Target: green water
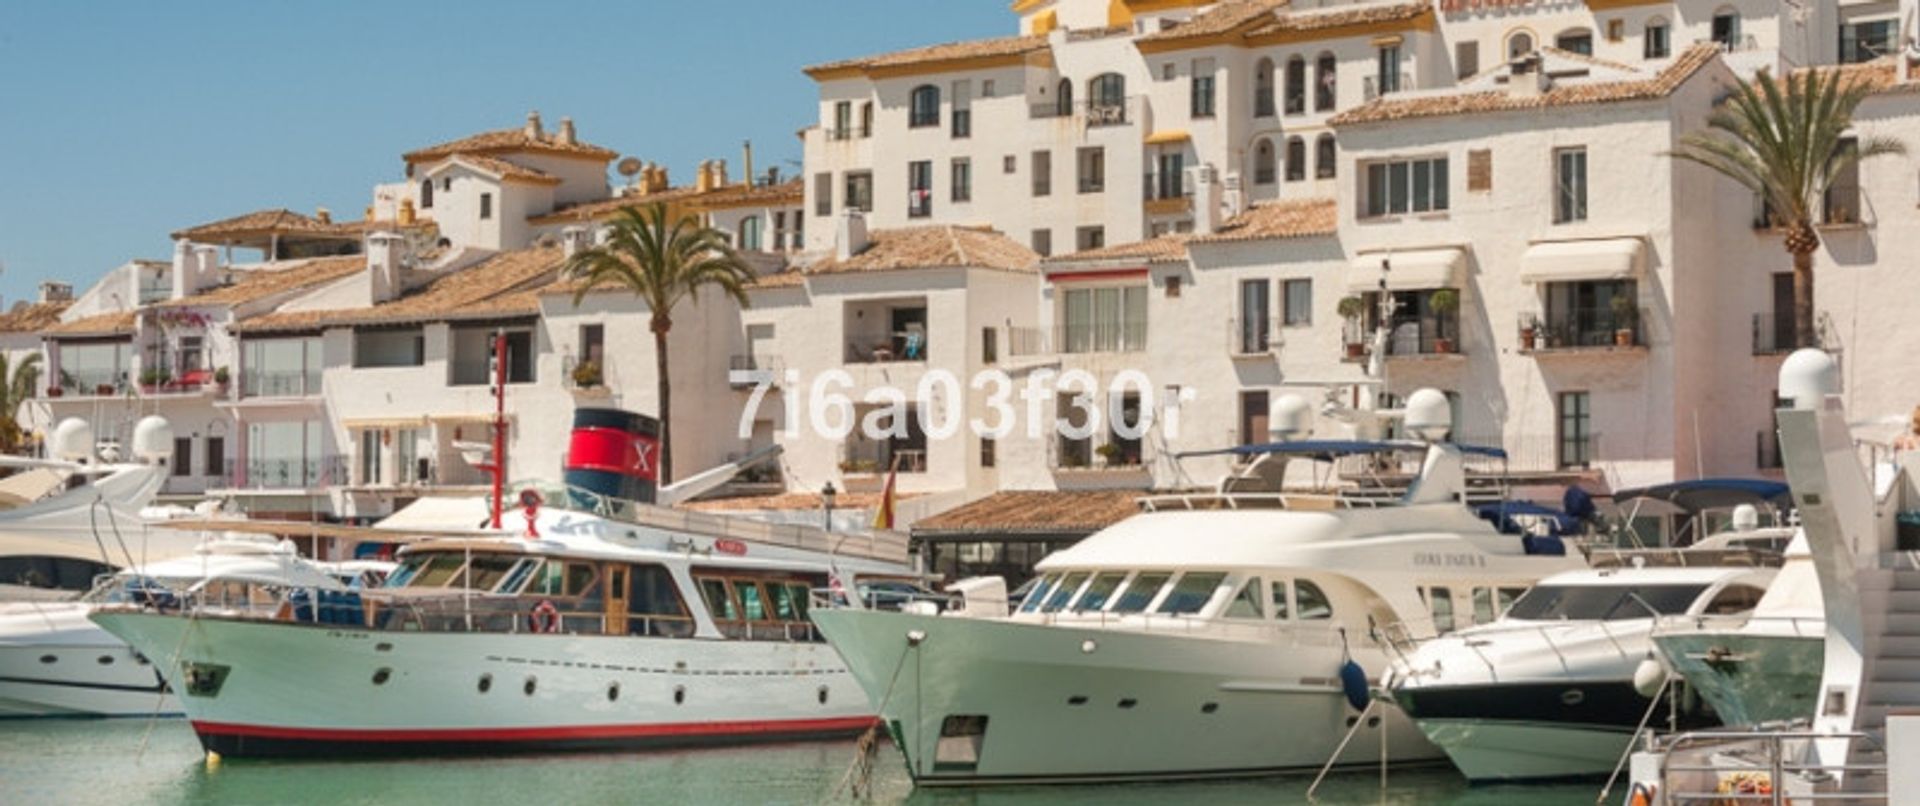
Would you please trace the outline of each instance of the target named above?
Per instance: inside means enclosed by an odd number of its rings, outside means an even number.
[[[834,793],[854,754],[851,741],[664,753],[576,755],[524,758],[339,763],[230,761],[209,769],[185,722],[175,720],[0,722],[0,804],[284,804],[517,804],[804,804],[852,800]],[[1278,804],[1304,802],[1307,777],[1205,783],[914,791],[890,747],[876,761],[871,803],[925,806],[1023,806],[1033,804],[1120,806],[1169,803]],[[1326,804],[1479,804],[1504,806],[1593,803],[1598,785],[1470,788],[1450,770],[1397,771],[1384,793],[1373,774],[1350,774],[1330,779],[1319,794]]]

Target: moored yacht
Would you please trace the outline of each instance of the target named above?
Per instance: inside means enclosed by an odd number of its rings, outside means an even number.
[[[1439,758],[1409,721],[1391,709],[1369,710],[1366,676],[1384,671],[1396,637],[1422,638],[1447,630],[1478,601],[1522,590],[1544,575],[1581,566],[1579,558],[1529,550],[1521,537],[1499,533],[1464,506],[1463,448],[1415,442],[1305,441],[1234,449],[1253,461],[1216,492],[1146,497],[1140,513],[1040,562],[1041,581],[1013,612],[968,606],[957,613],[820,609],[812,614],[876,706],[916,783],[934,785],[1211,777],[1318,768],[1358,722],[1358,734],[1342,763],[1372,763],[1383,746],[1395,761]],[[1278,486],[1290,463],[1409,453],[1423,455],[1421,473],[1399,499],[1342,487],[1293,493]],[[1416,433],[1444,432],[1445,398],[1418,392],[1410,401],[1407,426]]]
[[[566,485],[519,489],[520,508],[498,516],[499,527],[389,538],[408,542],[385,586],[348,599],[316,601],[309,619],[218,612],[192,600],[165,612],[137,603],[101,607],[92,618],[154,660],[208,750],[231,756],[487,753],[759,741],[852,734],[872,725],[872,712],[836,655],[806,620],[812,591],[867,576],[908,577],[903,538],[844,534],[652,507],[655,443],[648,418],[604,410],[577,410]]]

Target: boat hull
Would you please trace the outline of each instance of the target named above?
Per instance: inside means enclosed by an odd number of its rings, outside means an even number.
[[[1559,680],[1507,681],[1469,685],[1403,687],[1394,692],[1401,709],[1412,715],[1429,740],[1442,749],[1465,776],[1476,782],[1519,781],[1603,777],[1614,771],[1644,717],[1654,730],[1672,726],[1666,701],[1656,704],[1636,691],[1630,679]],[[1719,723],[1682,696],[1680,729],[1715,727]]]
[[[1307,646],[1117,630],[868,611],[814,611],[815,622],[839,650],[885,721],[917,784],[930,786],[1169,779],[1242,776],[1317,769],[1328,762],[1358,712],[1349,705],[1336,677],[1343,658],[1338,644]],[[1437,761],[1443,757],[1396,708],[1375,708],[1338,762],[1349,765],[1378,763],[1383,733],[1393,762]],[[1385,669],[1380,653],[1356,648],[1353,656],[1364,668]],[[979,725],[978,741],[965,733]]]
[[[88,605],[66,603],[31,606],[10,606],[0,617],[0,718],[45,717],[145,717],[180,714],[179,706],[154,668],[138,652],[87,620]]]
[[[1770,635],[1736,631],[1656,634],[1654,640],[1670,667],[1707,701],[1729,726],[1808,719],[1815,712],[1825,661],[1825,634],[1799,635]]]
[[[173,687],[204,747],[230,757],[304,757],[491,754],[668,747],[797,740],[852,735],[873,725],[872,713],[830,647],[823,644],[563,635],[379,632],[334,626],[104,610],[93,615],[98,624],[149,654]]]
[[[1432,742],[1446,751],[1454,766],[1471,781],[1485,783],[1585,779],[1609,774],[1620,760],[1632,737],[1632,729],[1593,725],[1540,723],[1506,720],[1450,719],[1421,719],[1418,724]]]

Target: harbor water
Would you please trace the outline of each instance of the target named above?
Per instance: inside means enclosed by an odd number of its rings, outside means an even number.
[[[0,802],[15,804],[247,804],[324,803],[334,806],[445,803],[593,803],[804,804],[855,801],[836,791],[855,754],[852,741],[638,754],[351,762],[229,761],[209,766],[187,726],[179,720],[0,721]],[[914,790],[893,748],[887,746],[875,760],[870,804],[1021,806],[1044,804],[1279,804],[1304,802],[1310,775],[1241,781],[961,790]],[[1384,792],[1374,772],[1347,773],[1330,778],[1317,793],[1321,804],[1472,804],[1488,806],[1592,804],[1600,784],[1470,787],[1450,768],[1395,769]]]

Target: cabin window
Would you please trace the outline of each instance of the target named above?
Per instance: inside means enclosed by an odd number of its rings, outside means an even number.
[[[582,597],[596,594],[597,570],[594,565],[585,563],[567,563],[565,567],[565,587],[564,594],[568,596]]]
[[[1111,609],[1112,613],[1138,613],[1143,612],[1172,576],[1166,573],[1141,573],[1133,579],[1119,596]]]
[[[478,591],[492,591],[517,564],[517,558],[498,555],[479,555],[473,557],[468,564],[467,570],[454,583],[456,587],[464,587]]]
[[[432,557],[418,574],[413,583],[412,587],[445,587],[465,565],[463,557],[451,554],[441,554]]]
[[[1265,587],[1263,580],[1256,577],[1248,580],[1231,602],[1223,615],[1230,619],[1258,619],[1262,617],[1262,600]]]
[[[740,603],[743,617],[750,621],[765,621],[769,620],[766,606],[760,586],[755,582],[735,580],[732,584]]]
[[[1497,619],[1497,615],[1493,589],[1477,587],[1472,590],[1473,619],[1475,624],[1482,624],[1489,623]]]
[[[1428,601],[1435,631],[1442,633],[1450,632],[1455,629],[1454,606],[1450,588],[1444,587],[1433,587],[1428,589]]]
[[[1651,585],[1629,586],[1599,585],[1556,585],[1535,587],[1517,600],[1508,614],[1510,618],[1539,621],[1562,620],[1624,620],[1683,614],[1705,589],[1706,585]]]
[[[636,615],[686,617],[686,610],[669,571],[661,566],[638,565],[633,567],[629,579],[629,613]]]
[[[1155,612],[1162,614],[1179,615],[1196,613],[1205,606],[1224,579],[1225,574],[1215,573],[1189,573],[1183,575],[1174,585]]]
[[[542,561],[537,558],[525,558],[516,563],[512,570],[507,573],[505,578],[497,588],[496,592],[509,595],[518,593]]]
[[[1277,620],[1287,620],[1289,616],[1288,587],[1284,580],[1275,580],[1272,584],[1270,599],[1272,606],[1272,619]]]
[[[1760,589],[1749,585],[1739,584],[1732,584],[1717,593],[1703,611],[1706,615],[1729,615],[1749,612],[1755,608],[1764,592]]]
[[[1052,586],[1059,578],[1055,575],[1047,575],[1040,580],[1029,593],[1019,610],[1024,613],[1036,611],[1045,600],[1050,592]]]
[[[1329,600],[1318,585],[1310,581],[1300,580],[1295,583],[1295,591],[1296,611],[1300,620],[1323,620],[1332,618],[1332,608]]]
[[[1048,613],[1056,612],[1064,608],[1085,581],[1088,575],[1084,573],[1074,573],[1067,575],[1048,597],[1042,611]]]
[[[724,580],[705,578],[699,580],[699,586],[706,605],[715,621],[736,621],[741,618]]]
[[[1127,575],[1123,571],[1097,574],[1071,609],[1076,613],[1102,610]]]
[[[780,621],[800,621],[805,619],[805,590],[803,586],[768,583],[766,591],[774,618]]]

